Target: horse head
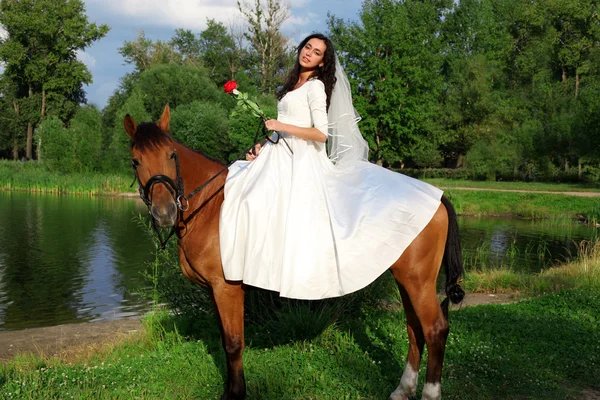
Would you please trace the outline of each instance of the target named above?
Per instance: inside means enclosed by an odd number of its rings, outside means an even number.
[[[124,119],[124,127],[131,140],[132,165],[140,185],[140,194],[148,206],[151,214],[157,226],[163,228],[173,227],[177,221],[178,213],[177,199],[180,194],[181,179],[179,171],[179,162],[174,139],[169,135],[170,109],[167,103],[158,123],[142,123],[138,125],[130,115],[126,115]]]

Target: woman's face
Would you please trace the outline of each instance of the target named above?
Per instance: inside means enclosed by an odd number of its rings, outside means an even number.
[[[311,38],[300,51],[299,58],[299,62],[300,66],[304,69],[312,70],[323,65],[323,59],[326,49],[326,45],[324,41],[320,39],[316,38]]]

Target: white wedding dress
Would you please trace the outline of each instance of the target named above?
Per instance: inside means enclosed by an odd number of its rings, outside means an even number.
[[[303,299],[320,299],[345,295],[367,286],[391,266],[428,223],[440,205],[442,191],[428,184],[367,162],[359,162],[350,170],[340,174],[326,154],[325,144],[301,139],[281,132],[294,154],[281,139],[278,144],[267,143],[253,162],[238,161],[230,167],[225,186],[225,196],[220,218],[220,245],[225,279],[279,292],[284,297]],[[326,99],[323,82],[315,79],[286,94],[278,104],[278,121],[302,127],[315,127],[327,133]]]

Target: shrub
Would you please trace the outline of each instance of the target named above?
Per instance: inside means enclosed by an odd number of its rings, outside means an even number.
[[[197,101],[187,105],[181,105],[173,112],[171,123],[171,131],[174,138],[186,146],[202,152],[207,155],[224,161],[228,160],[232,147],[227,134],[228,128],[227,112],[224,107],[217,103],[201,102]]]
[[[123,122],[126,115],[130,114],[139,125],[142,122],[147,122],[151,120],[149,114],[145,108],[143,99],[144,95],[138,90],[134,90],[121,109],[117,112],[112,139],[108,152],[105,156],[103,163],[108,169],[120,171],[126,171],[130,169],[130,149],[129,147],[130,139],[124,128]]]
[[[45,164],[49,170],[64,173],[72,171],[74,167],[74,160],[71,133],[65,129],[61,120],[56,117],[50,117],[43,121],[39,128],[39,132],[41,140],[41,151],[43,155],[43,159]]]
[[[100,113],[96,108],[90,107],[83,107],[78,110],[75,116],[71,121],[69,130],[71,139],[72,139],[74,171],[85,172],[97,171],[101,169],[102,135],[102,126]]]
[[[261,121],[249,112],[245,111],[240,108],[236,108],[230,115],[229,123],[228,136],[232,147],[232,151],[229,158],[232,159],[240,154],[241,151],[251,146],[254,142],[257,130],[261,128]],[[273,98],[263,96],[258,99],[258,103],[268,119],[269,118],[274,118],[277,114],[275,102]],[[258,131],[258,141],[263,141],[262,131]]]

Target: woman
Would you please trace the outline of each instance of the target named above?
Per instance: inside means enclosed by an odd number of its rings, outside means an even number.
[[[295,64],[279,95],[278,119],[265,121],[266,127],[281,139],[277,144],[267,143],[257,155],[247,155],[247,161],[238,161],[230,168],[225,187],[225,199],[221,210],[220,243],[225,279],[280,292],[280,296],[303,299],[319,299],[344,295],[365,287],[390,267],[431,219],[439,206],[442,192],[432,186],[367,162],[368,146],[360,134],[347,80],[338,61],[331,40],[320,34],[312,34],[300,43]],[[329,157],[325,146],[326,140],[329,148]]]

